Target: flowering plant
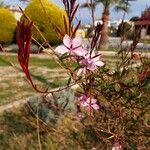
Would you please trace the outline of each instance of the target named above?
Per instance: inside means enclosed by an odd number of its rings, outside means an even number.
[[[147,85],[149,82],[150,68],[149,61],[147,58],[135,53],[135,49],[139,39],[139,33],[133,40],[132,44],[128,47],[123,49],[121,48],[116,55],[117,59],[116,67],[114,69],[107,67],[107,62],[103,61],[100,53],[96,49],[103,27],[103,25],[99,24],[94,28],[94,34],[87,47],[81,37],[76,37],[75,34],[80,25],[80,20],[76,27],[73,26],[73,20],[79,5],[75,3],[75,0],[63,0],[66,12],[69,20],[68,25],[65,17],[64,16],[65,33],[62,34],[58,27],[55,27],[56,32],[60,35],[64,35],[63,40],[63,44],[53,49],[54,54],[57,56],[58,60],[61,64],[67,70],[70,78],[67,86],[57,90],[52,91],[48,89],[42,91],[38,89],[36,85],[34,85],[29,73],[28,66],[31,37],[31,28],[32,24],[26,25],[23,23],[18,23],[18,43],[19,47],[18,58],[21,66],[32,86],[36,91],[44,94],[45,95],[54,93],[72,86],[76,84],[81,88],[77,93],[79,94],[75,103],[77,103],[77,117],[79,114],[80,121],[84,126],[84,130],[82,131],[87,137],[84,142],[87,146],[88,149],[96,145],[96,148],[101,149],[110,149],[114,150],[129,149],[138,149],[139,146],[145,148],[149,143],[149,137],[146,133],[149,128],[149,123],[148,110],[150,105],[149,98],[149,89]],[[70,67],[74,62],[76,67]],[[91,147],[86,143],[91,142]],[[136,65],[140,62],[140,66]],[[87,134],[91,134],[90,138]],[[70,84],[72,80],[73,84]]]

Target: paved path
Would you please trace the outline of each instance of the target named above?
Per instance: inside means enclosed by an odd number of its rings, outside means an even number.
[[[109,38],[110,46],[111,47],[116,47],[120,45],[121,39],[122,38],[116,37],[111,37]],[[137,47],[135,48],[137,49],[150,50],[150,44],[144,43],[138,43]],[[127,40],[123,42],[122,45],[123,46],[128,46],[133,42],[131,40]]]
[[[43,59],[44,58],[49,58],[50,59],[56,57],[53,55],[49,55],[45,53],[41,53],[37,54],[30,54],[30,57],[34,57]],[[101,54],[108,56],[110,55],[110,56],[114,55],[113,56],[117,54],[117,52],[115,51],[100,51]],[[11,56],[16,56],[17,58],[17,53],[13,53],[7,52],[8,53],[2,52],[0,52],[0,55]],[[144,51],[146,52],[142,51],[143,52],[135,52],[140,54],[141,53],[146,53],[148,57],[149,55],[150,57],[150,51]],[[48,52],[48,49],[47,50]]]
[[[0,106],[0,113],[4,113],[3,112],[13,108],[17,108],[17,107],[22,105],[28,102],[29,98],[27,98],[25,99],[19,100],[11,102],[12,103],[5,104]]]
[[[118,52],[112,51],[100,51],[101,54],[105,56],[115,56],[117,53]],[[150,57],[150,52],[135,52],[138,54],[142,54],[140,53],[146,54],[146,56]]]
[[[42,58],[40,59],[45,58],[54,58],[55,56],[51,54],[43,53],[38,53],[32,54],[31,52],[30,57]],[[0,55],[5,56],[16,56],[16,58],[18,54],[17,53],[7,52],[0,52]],[[47,49],[47,51],[48,51],[48,50]]]

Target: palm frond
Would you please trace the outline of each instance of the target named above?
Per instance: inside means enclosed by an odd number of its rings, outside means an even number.
[[[118,4],[115,6],[114,10],[118,12],[121,11],[123,11],[127,13],[130,12],[130,6],[132,5],[129,3],[137,0],[120,0]]]
[[[0,2],[0,7],[3,7],[4,6],[3,2]]]
[[[96,3],[99,4],[97,3],[102,3],[102,4],[106,9],[106,7],[110,7],[110,6],[115,4],[119,2],[121,0],[95,0]]]
[[[116,5],[114,8],[114,9],[116,12],[123,11],[128,13],[130,10],[129,6],[123,5]]]
[[[92,4],[90,3],[84,3],[80,5],[80,8],[94,8],[95,9],[97,4],[94,2]]]

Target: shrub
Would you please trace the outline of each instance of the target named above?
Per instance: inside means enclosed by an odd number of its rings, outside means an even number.
[[[8,44],[12,42],[13,40],[16,27],[16,21],[12,13],[8,9],[4,8],[0,8],[0,43],[3,44]]]
[[[41,6],[40,0],[32,0],[32,2],[26,7],[25,12],[28,17],[37,25],[40,30],[49,43],[53,45],[57,44],[61,41],[58,38],[56,31],[55,31],[53,26],[57,26],[62,32],[64,29],[64,23],[63,18],[65,14],[65,11],[61,8],[57,6],[57,5],[53,3],[48,1],[49,0],[42,0],[42,4]],[[42,42],[43,42],[43,40],[39,34],[39,32],[38,34],[35,28],[33,31],[33,36],[37,41]],[[43,6],[44,8],[45,10],[43,10]],[[45,12],[46,11],[46,14]]]
[[[124,22],[120,24],[117,31],[117,36],[126,36],[129,32],[131,29],[131,25],[129,23],[125,22]]]
[[[131,19],[129,20],[134,22],[139,20],[141,18],[139,16],[135,16],[131,18]]]
[[[64,111],[68,112],[71,111],[75,112],[76,111],[76,107],[74,103],[75,95],[74,91],[71,89],[65,89],[67,90],[57,92],[57,95],[55,92],[52,99],[52,97],[48,97],[46,98],[42,96],[34,96],[30,98],[28,103],[30,107],[31,111],[33,114],[37,114],[37,109],[38,111],[38,117],[43,121],[47,123],[47,125],[52,126],[50,125],[55,125],[55,124],[60,116],[62,111],[64,112]],[[59,106],[60,113],[57,109],[56,111],[56,109]]]
[[[87,44],[79,37],[74,37],[75,34],[80,24],[80,21],[79,23],[73,32],[74,34],[65,35],[63,41],[63,45],[59,46],[54,50],[60,54],[60,57],[58,56],[60,63],[67,71],[70,77],[66,86],[55,90],[51,90],[47,88],[41,91],[34,83],[30,74],[28,65],[30,44],[29,40],[31,36],[31,28],[30,24],[26,27],[22,22],[18,29],[19,32],[27,30],[28,32],[24,32],[20,37],[25,40],[21,43],[20,41],[18,46],[22,48],[27,47],[18,54],[19,62],[25,75],[35,91],[39,93],[44,93],[44,97],[43,102],[49,104],[49,110],[44,106],[39,103],[35,104],[33,100],[29,103],[33,111],[38,105],[38,114],[36,113],[42,121],[47,120],[46,118],[51,110],[56,110],[55,114],[65,114],[57,120],[57,126],[53,129],[58,133],[54,134],[58,137],[56,143],[63,143],[66,147],[57,149],[93,149],[104,150],[108,149],[117,150],[139,149],[143,150],[149,148],[150,141],[149,130],[150,117],[149,112],[150,103],[149,90],[150,63],[148,58],[141,53],[136,53],[136,47],[140,39],[140,32],[135,35],[130,45],[125,47],[122,46],[123,41],[120,42],[119,49],[111,62],[115,61],[116,65],[111,68],[101,61],[101,54],[96,51],[96,46],[98,45],[99,39],[103,30],[103,25],[99,24],[95,27],[93,37]],[[70,117],[63,112],[60,106],[66,107],[71,99],[73,102],[73,97],[67,96],[70,94],[57,93],[61,91],[78,83],[80,90],[81,91],[75,92],[76,97],[74,99],[77,110],[75,115]],[[78,7],[78,5],[73,9],[75,5],[75,0],[64,0],[63,2],[71,25],[72,15]],[[125,39],[131,27],[128,23],[123,23],[120,27],[120,35]],[[49,94],[53,95],[54,101],[49,101],[46,96]],[[54,116],[47,118],[50,119],[56,119],[55,115],[50,114]],[[73,122],[80,122],[72,126]],[[47,145],[51,145],[51,139]],[[70,67],[75,64],[76,68]],[[64,104],[65,96],[67,101]],[[29,35],[28,38],[23,38]],[[19,41],[22,40],[18,37]],[[54,136],[50,136],[52,137],[54,140]],[[52,149],[51,147],[46,149]]]

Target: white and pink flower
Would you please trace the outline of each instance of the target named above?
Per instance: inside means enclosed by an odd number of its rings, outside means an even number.
[[[122,150],[122,146],[118,143],[120,142],[116,142],[113,147],[112,150]]]
[[[84,58],[79,62],[82,67],[83,65],[83,67],[79,69],[77,75],[84,74],[85,74],[90,71],[95,71],[98,67],[102,67],[104,64],[100,59],[100,55],[96,55],[93,51],[92,54],[88,53],[87,55],[83,56]]]
[[[77,54],[75,55],[80,56],[84,56],[87,52],[82,46],[82,38],[80,37],[71,38],[66,34],[63,39],[63,45],[61,45],[56,48],[56,52],[60,53],[61,54],[69,53],[71,55]]]
[[[88,109],[92,109],[90,108],[97,110],[99,109],[99,105],[97,104],[97,100],[93,98],[89,97],[85,95],[84,95],[80,97],[79,100],[80,104],[82,107],[86,107]]]

